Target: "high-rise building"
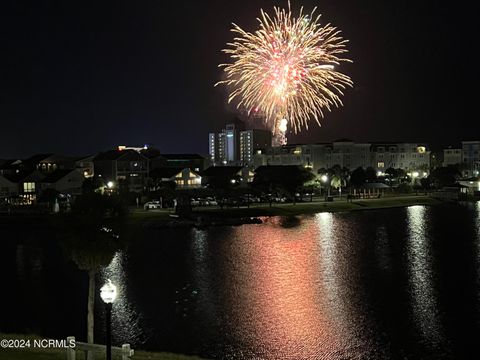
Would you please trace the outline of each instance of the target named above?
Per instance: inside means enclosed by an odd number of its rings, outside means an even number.
[[[224,158],[227,162],[227,163],[231,163],[239,160],[239,133],[234,124],[227,124],[224,131],[225,135],[225,143],[224,147],[225,151]]]
[[[209,154],[210,162],[215,165],[253,165],[253,155],[255,150],[270,147],[271,141],[271,135],[270,131],[257,129],[245,130],[241,122],[227,124],[219,133],[209,133]]]
[[[250,166],[253,165],[253,156],[256,150],[270,148],[272,135],[271,132],[266,130],[253,129],[251,130],[240,131],[240,161],[242,165]]]
[[[227,124],[225,129],[218,133],[209,133],[209,154],[211,163],[215,165],[222,165],[235,162],[239,160],[239,148],[240,150],[239,132],[235,125],[236,124]]]

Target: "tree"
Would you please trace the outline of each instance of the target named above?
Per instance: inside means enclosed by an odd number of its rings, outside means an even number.
[[[325,168],[319,168],[317,172],[318,175],[326,175],[328,174],[328,170]]]
[[[342,168],[340,165],[337,164],[328,170],[328,172],[330,179],[330,186],[336,189],[340,189],[340,195],[341,193],[341,188],[345,186],[349,177],[349,170],[345,167]]]
[[[89,285],[87,312],[87,342],[94,343],[94,312],[95,278],[96,273],[109,264],[115,253],[122,245],[121,239],[113,229],[113,227],[119,227],[126,212],[122,204],[117,198],[96,193],[88,193],[77,198],[72,208],[72,212],[66,218],[62,219],[67,236],[62,242],[65,252],[74,261],[78,268],[87,272]]]
[[[262,166],[257,168],[253,182],[253,187],[264,191],[274,191],[285,192],[293,198],[293,203],[296,204],[296,198],[295,194],[305,183],[314,179],[314,175],[308,170],[299,166]]]
[[[362,186],[365,184],[366,180],[366,175],[365,170],[361,167],[359,167],[353,171],[350,177],[350,183],[353,187],[357,188]]]
[[[102,178],[96,176],[89,178],[85,179],[82,185],[82,192],[83,194],[97,192],[102,192],[99,190],[105,188],[105,184]]]
[[[44,190],[43,190],[40,196],[39,197],[38,202],[46,202],[50,203],[50,204],[55,202],[56,199],[57,201],[60,194],[60,192],[52,188],[48,188]]]
[[[330,183],[331,187],[338,190],[339,188],[340,190],[340,195],[341,193],[341,188],[345,186],[346,186],[346,181],[342,176],[338,175],[333,175],[331,180]]]
[[[425,192],[426,195],[427,191],[430,187],[430,179],[428,178],[422,178],[421,180],[420,178],[420,183],[422,188]]]
[[[387,182],[391,185],[396,182],[398,181],[398,171],[394,168],[390,167],[385,170],[385,178]]]
[[[431,173],[429,177],[430,178],[430,182],[434,184],[436,188],[441,188],[445,186],[453,185],[461,176],[461,174],[457,167],[453,166],[449,166],[445,167],[441,167],[434,169]]]
[[[369,182],[376,182],[377,180],[377,175],[375,169],[372,167],[367,167],[365,171],[366,181]]]

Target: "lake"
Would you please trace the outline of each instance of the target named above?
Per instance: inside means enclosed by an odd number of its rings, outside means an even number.
[[[214,359],[445,359],[480,358],[479,340],[480,328],[480,202],[428,207],[423,206],[344,213],[326,213],[290,218],[265,218],[263,224],[195,229],[149,230],[139,234],[127,248],[117,253],[111,264],[97,277],[98,289],[108,277],[119,286],[120,296],[113,309],[114,344],[131,343],[134,348],[195,354]],[[10,225],[4,217],[1,222],[2,240],[0,263],[2,278],[0,332],[25,332],[60,338],[72,335],[85,340],[86,326],[87,276],[65,257],[58,240],[62,236],[40,222],[26,226]],[[103,306],[97,293],[96,300],[96,338],[102,343],[104,325]]]

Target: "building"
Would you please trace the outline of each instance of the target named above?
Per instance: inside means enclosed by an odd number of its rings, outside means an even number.
[[[21,160],[17,159],[11,159],[9,160],[2,160],[2,162],[0,165],[0,175],[12,175],[21,170],[20,166],[22,162]]]
[[[70,157],[58,154],[48,153],[43,154],[37,154],[30,157],[21,161],[19,167],[24,170],[31,170],[35,169],[43,173],[50,173],[58,169],[71,169],[75,168],[75,158]]]
[[[0,175],[0,203],[7,202],[9,201],[9,198],[14,197],[18,195],[19,189],[18,185],[14,182],[11,181],[2,175]]]
[[[366,167],[371,166],[371,144],[361,143],[355,143],[350,140],[343,139],[330,143],[326,143],[299,145],[288,145],[267,149],[262,152],[257,152],[255,159],[255,163],[256,167],[264,165],[292,165],[301,166],[311,169],[314,173],[323,168],[327,169],[337,165],[353,170],[358,167]]]
[[[44,191],[46,189],[53,189],[63,194],[74,195],[80,195],[82,192],[82,186],[85,179],[83,174],[80,170],[76,169],[57,169],[57,170],[49,174],[41,180],[41,191]]]
[[[425,144],[411,143],[356,143],[347,139],[341,139],[331,143],[326,143],[299,145],[288,145],[258,150],[254,155],[254,168],[265,165],[296,165],[311,169],[314,174],[323,168],[328,169],[336,165],[352,170],[360,167],[364,168],[372,167],[381,175],[387,168],[400,168],[408,172],[419,172],[424,176],[428,175],[430,167],[430,152]]]
[[[111,150],[97,155],[93,160],[94,164],[94,169],[95,175],[101,177],[105,183],[112,181],[117,186],[121,186],[125,184],[130,192],[139,192],[143,191],[149,171],[149,159],[140,153],[134,150]]]
[[[238,166],[211,166],[202,172],[202,185],[215,188],[216,187],[223,188],[231,185],[246,184],[253,181],[254,176],[254,172],[250,168],[246,167]]]
[[[389,143],[376,143],[372,144],[371,151],[372,158],[371,165],[379,174],[385,173],[385,170],[389,168],[402,169],[407,172],[418,172],[422,178],[428,176],[430,168],[430,152],[427,148],[426,144],[414,143]]]
[[[320,168],[328,169],[338,164],[342,168],[353,170],[359,167],[367,168],[372,165],[371,162],[371,143],[355,143],[351,140],[345,139],[339,139],[330,144],[318,144],[314,145],[312,150],[314,154],[313,161],[313,170],[317,173]]]
[[[268,148],[264,150],[257,150],[254,156],[254,167],[256,168],[268,165],[272,166],[281,165],[283,166],[292,165],[308,167],[312,168],[311,153],[311,145],[284,145],[286,146]]]
[[[239,132],[240,130],[237,125],[232,123],[233,124],[227,124],[225,129],[218,133],[209,133],[209,154],[211,162],[216,165],[225,165],[229,163],[234,163],[239,161],[240,141]]]
[[[253,166],[254,162],[253,156],[257,150],[262,149],[269,148],[272,140],[272,135],[270,131],[257,129],[252,129],[250,130],[245,130],[240,132],[240,163],[245,166]]]
[[[225,128],[218,133],[209,133],[209,159],[210,165],[216,166],[220,165],[239,166],[253,166],[254,162],[253,156],[257,150],[271,147],[272,136],[271,132],[267,130],[255,129],[246,130],[242,122],[236,121],[236,122],[227,124]]]
[[[0,174],[7,175],[12,175],[21,171],[31,171],[36,170],[43,173],[49,173],[59,169],[71,169],[75,168],[75,158],[57,154],[49,153],[45,153],[43,154],[37,154],[23,160],[16,159],[8,160],[3,160],[0,166]]]
[[[201,187],[202,181],[202,177],[195,171],[193,171],[189,168],[162,167],[153,169],[150,173],[150,178],[152,179],[153,185],[151,187],[151,191],[156,191],[160,186],[161,182],[174,182],[177,189],[188,189]]]
[[[162,154],[155,157],[150,160],[150,168],[153,169],[163,167],[186,168],[190,168],[196,172],[203,171],[205,167],[206,159],[202,156],[198,154]]]
[[[444,167],[449,166],[463,164],[462,148],[460,148],[449,146],[449,147],[443,150],[443,160],[442,164]]]
[[[76,159],[75,164],[75,168],[79,170],[83,175],[86,178],[90,178],[94,176],[94,161],[95,155],[91,155],[89,156],[81,157]]]
[[[37,170],[20,170],[13,173],[15,174],[5,175],[5,178],[11,182],[16,184],[18,190],[17,192],[21,202],[25,204],[30,204],[35,202],[40,194],[42,189],[41,184],[42,180],[48,175]]]
[[[474,177],[479,175],[480,169],[480,141],[462,141],[462,153],[464,166],[465,166],[463,175],[466,177]]]
[[[466,192],[471,195],[480,194],[480,178],[478,177],[472,177],[474,178],[470,178],[459,180],[458,183],[459,185],[463,186]]]

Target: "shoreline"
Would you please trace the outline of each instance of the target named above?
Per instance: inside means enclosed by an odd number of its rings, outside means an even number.
[[[308,215],[325,212],[332,212],[330,213],[370,210],[375,210],[422,205],[432,206],[445,203],[446,202],[423,195],[407,196],[389,197],[377,199],[362,199],[349,202],[343,200],[331,202],[318,201],[310,202],[301,202],[294,205],[290,203],[286,204],[276,204],[271,207],[268,204],[254,205],[249,208],[245,207],[220,209],[219,207],[211,208],[197,208],[193,210],[191,216],[187,219],[171,218],[169,212],[162,210],[148,210],[150,211],[139,210],[133,211],[128,221],[131,225],[141,225],[148,228],[202,227],[238,225],[249,224],[257,224],[262,223],[259,217],[288,216],[295,216]]]
[[[326,212],[332,213],[369,210],[375,210],[422,205],[433,206],[448,203],[457,203],[436,199],[424,194],[418,195],[389,196],[381,198],[367,199],[359,199],[348,202],[344,199],[331,202],[321,201],[290,203],[274,203],[271,208],[268,203],[252,204],[249,208],[245,206],[237,208],[231,207],[221,209],[220,207],[198,207],[193,209],[189,218],[182,219],[174,216],[172,209],[148,210],[133,208],[125,219],[125,225],[133,227],[156,228],[195,227],[203,228],[211,226],[233,226],[247,224],[260,224],[263,217],[308,215]],[[14,214],[0,214],[0,225],[5,222],[9,225],[22,224],[28,219],[32,223],[45,224],[45,220],[54,220],[59,215],[53,214],[45,214],[18,213]]]

